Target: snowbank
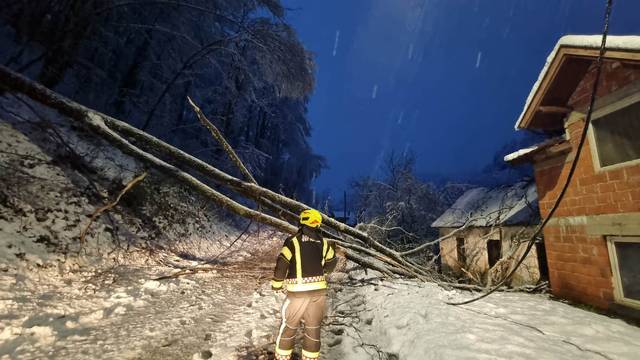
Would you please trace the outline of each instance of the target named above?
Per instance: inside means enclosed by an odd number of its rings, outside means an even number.
[[[564,303],[550,300],[547,296],[516,293],[497,293],[482,301],[459,307],[447,305],[445,301],[467,299],[470,293],[444,290],[436,285],[406,281],[375,281],[370,285],[359,287],[349,292],[353,298],[365,300],[362,305],[352,307],[351,311],[358,311],[360,320],[353,327],[345,327],[345,338],[332,353],[342,355],[344,359],[368,359],[379,350],[390,358],[408,360],[441,359],[637,359],[640,352],[640,329],[622,321],[579,309]],[[377,344],[378,349],[368,346],[363,344]]]

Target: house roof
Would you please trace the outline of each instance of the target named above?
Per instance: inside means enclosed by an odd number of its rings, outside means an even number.
[[[516,130],[524,128],[543,129],[561,129],[564,116],[570,109],[565,108],[567,102],[599,53],[602,37],[601,35],[569,35],[561,37],[547,58],[546,62],[525,103],[524,108],[515,125]],[[640,61],[640,36],[607,36],[605,58],[611,59]]]
[[[436,228],[461,227],[468,222],[475,227],[484,227],[498,225],[520,225],[535,224],[539,222],[538,199],[535,183],[531,181],[524,181],[511,185],[492,189],[484,187],[473,188],[467,191],[447,210],[430,225]]]

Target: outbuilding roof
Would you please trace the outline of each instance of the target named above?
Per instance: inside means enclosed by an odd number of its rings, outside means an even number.
[[[468,223],[476,227],[483,227],[499,225],[522,225],[535,224],[539,222],[538,199],[535,183],[531,181],[523,181],[512,185],[495,188],[478,187],[466,191],[452,206],[430,225],[436,228],[461,227]]]

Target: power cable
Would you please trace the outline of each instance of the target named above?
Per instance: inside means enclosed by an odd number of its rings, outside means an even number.
[[[536,229],[529,239],[527,247],[515,266],[502,280],[487,292],[474,298],[460,302],[446,302],[447,304],[456,306],[468,304],[482,299],[490,295],[496,291],[508,281],[515,273],[527,257],[535,243],[536,238],[551,219],[558,208],[569,186],[576,169],[583,147],[585,143],[593,111],[596,96],[599,86],[604,55],[606,51],[606,42],[608,34],[610,17],[614,0],[607,0],[602,37],[599,53],[596,62],[596,71],[594,83],[586,116],[579,143],[566,180],[563,187],[548,215]]]

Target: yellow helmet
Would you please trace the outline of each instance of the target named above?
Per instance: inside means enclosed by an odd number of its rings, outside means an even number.
[[[322,222],[322,217],[321,213],[316,210],[312,209],[308,209],[310,210],[304,210],[300,215],[300,223],[312,227],[316,228],[320,226]]]

